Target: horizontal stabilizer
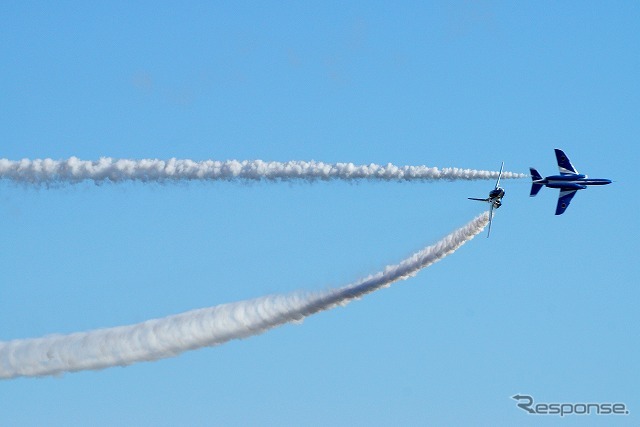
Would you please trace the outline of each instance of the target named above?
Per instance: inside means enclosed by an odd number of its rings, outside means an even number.
[[[542,178],[542,177],[536,169],[532,167],[530,167],[530,171],[532,180],[534,181],[541,180]]]
[[[531,197],[533,197],[537,195],[540,190],[543,186],[544,185],[540,184],[533,183],[531,187],[530,196]]]

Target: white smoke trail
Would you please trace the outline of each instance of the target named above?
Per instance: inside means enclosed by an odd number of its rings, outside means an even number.
[[[355,165],[351,163],[327,163],[312,161],[266,162],[261,160],[243,161],[234,160],[222,161],[209,160],[201,161],[174,158],[169,160],[147,159],[140,160],[101,158],[96,161],[87,161],[72,157],[65,160],[42,159],[14,161],[0,158],[0,179],[29,184],[51,184],[74,183],[91,180],[97,183],[131,181],[149,182],[232,180],[258,181],[303,180],[307,181],[328,180],[383,180],[387,181],[472,180],[497,179],[499,172],[480,170],[418,166],[375,165]],[[505,171],[501,178],[523,178],[527,175]]]
[[[42,376],[84,370],[123,366],[142,361],[151,361],[174,356],[188,350],[218,345],[233,339],[239,339],[262,333],[272,328],[286,323],[300,321],[309,315],[347,303],[402,279],[406,279],[451,253],[483,230],[488,222],[488,214],[484,213],[436,243],[414,254],[396,265],[386,267],[383,271],[341,288],[319,292],[269,296],[187,312],[138,324],[64,335],[54,335],[37,338],[0,342],[0,378],[8,379],[23,376]]]

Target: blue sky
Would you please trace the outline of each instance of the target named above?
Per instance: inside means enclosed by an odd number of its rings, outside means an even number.
[[[552,148],[563,148],[581,173],[616,180],[613,185],[581,191],[563,216],[555,217],[556,190],[544,189],[530,200],[528,180],[505,181],[504,206],[497,212],[491,238],[477,237],[454,254],[412,278],[353,303],[259,336],[157,362],[49,378],[0,381],[0,424],[5,425],[532,425],[540,423],[575,425],[637,425],[640,348],[636,186],[640,105],[640,6],[634,2],[556,2],[300,3],[175,4],[155,2],[92,4],[81,2],[6,2],[0,5],[0,93],[0,158],[80,157],[302,160],[497,169],[503,159],[507,170],[524,173],[533,165],[545,176],[557,172]],[[484,207],[465,198],[486,195],[493,182],[389,183],[230,183],[78,185],[47,189],[2,182],[0,188],[3,248],[0,258],[0,341],[128,324],[193,309],[275,293],[339,286],[376,271],[433,242],[475,217]],[[629,405],[630,417],[528,417],[509,396],[525,392],[545,402],[616,401]]]

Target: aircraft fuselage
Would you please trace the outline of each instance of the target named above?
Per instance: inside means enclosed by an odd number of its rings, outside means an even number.
[[[612,181],[608,179],[591,179],[581,173],[576,175],[556,175],[548,176],[543,179],[533,181],[533,183],[543,185],[549,188],[556,188],[576,190],[585,189],[591,185],[603,185],[610,184]]]
[[[505,192],[505,190],[499,187],[495,189],[489,192],[489,199],[500,199],[504,196]]]

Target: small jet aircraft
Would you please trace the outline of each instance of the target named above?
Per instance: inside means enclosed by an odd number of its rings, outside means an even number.
[[[578,190],[586,189],[590,185],[603,185],[610,184],[612,181],[608,179],[590,179],[587,175],[579,174],[563,151],[559,149],[555,149],[555,153],[559,169],[560,175],[554,175],[543,178],[534,167],[530,168],[532,180],[532,185],[530,193],[530,197],[536,196],[542,187],[557,188],[560,190],[555,215],[560,215],[564,213]]]
[[[493,209],[499,208],[502,204],[501,199],[504,197],[505,193],[504,189],[499,186],[501,175],[503,171],[504,162],[502,162],[500,170],[496,184],[494,189],[490,191],[488,198],[467,198],[470,200],[480,201],[489,203],[490,205],[489,222],[487,238],[489,237],[491,228],[493,213]]]

